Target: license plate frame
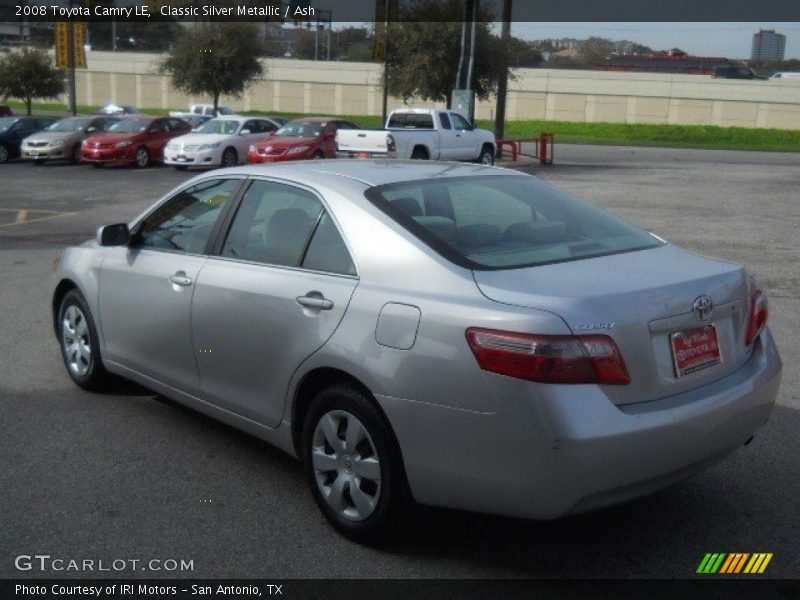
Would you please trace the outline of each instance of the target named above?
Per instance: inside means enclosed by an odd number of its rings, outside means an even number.
[[[682,330],[670,334],[670,344],[675,375],[677,379],[712,368],[722,363],[722,356],[715,324],[713,323],[704,326]]]

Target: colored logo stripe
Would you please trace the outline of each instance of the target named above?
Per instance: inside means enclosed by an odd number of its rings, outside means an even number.
[[[697,569],[695,573],[704,574],[737,574],[741,573],[752,574],[762,574],[773,557],[773,553],[706,553],[703,559]]]

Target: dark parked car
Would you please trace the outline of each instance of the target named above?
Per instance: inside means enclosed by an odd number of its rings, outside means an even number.
[[[108,164],[134,165],[140,168],[146,167],[153,161],[163,161],[163,151],[168,141],[175,137],[189,133],[192,126],[180,119],[172,117],[149,117],[137,116],[123,119],[109,128],[108,131],[87,138],[82,145],[82,161],[98,167]]]
[[[21,142],[27,137],[50,126],[58,120],[56,118],[48,117],[33,117],[25,116],[13,117],[0,117],[0,163],[4,163],[21,155]]]
[[[13,112],[11,108],[9,106],[5,105],[0,105],[0,117],[11,116],[13,116]]]
[[[713,78],[736,79],[759,80],[764,80],[766,77],[759,76],[752,68],[748,67],[726,66],[722,66],[718,67],[714,67],[712,76]]]

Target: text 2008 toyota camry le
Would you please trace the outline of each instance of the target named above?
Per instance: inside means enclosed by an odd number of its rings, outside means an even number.
[[[114,375],[125,377],[271,442],[304,461],[311,491],[323,514],[340,531],[363,542],[383,538],[414,502],[530,518],[554,518],[641,496],[705,468],[748,441],[769,416],[779,386],[781,362],[767,327],[767,299],[741,266],[692,254],[524,174],[482,166],[424,162],[339,161],[220,170],[189,180],[130,223],[101,227],[96,240],[66,250],[59,261],[52,303],[54,322],[67,371],[77,385],[96,390]]]

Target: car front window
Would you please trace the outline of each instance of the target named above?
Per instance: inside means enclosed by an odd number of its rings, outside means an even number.
[[[68,118],[54,123],[47,128],[48,131],[59,132],[73,132],[82,130],[85,126],[87,122],[85,119],[75,118]]]
[[[139,133],[145,131],[150,123],[151,122],[134,119],[126,119],[118,122],[111,126],[108,131],[114,133]]]
[[[459,265],[476,270],[512,269],[651,248],[661,245],[654,237],[621,219],[568,195],[532,177],[487,175],[478,177],[450,178],[393,184],[371,188],[365,194],[371,202],[439,253]]]
[[[180,192],[174,197],[163,204],[141,223],[136,237],[139,246],[198,254],[204,252],[214,226],[228,200],[239,187],[241,179],[216,179],[199,183]]]
[[[8,130],[19,120],[16,118],[0,118],[0,133]]]
[[[324,127],[323,123],[313,122],[315,123],[305,122],[290,122],[278,129],[274,135],[278,137],[305,137],[303,138],[319,137]]]
[[[211,120],[206,122],[196,129],[195,133],[208,134],[216,134],[231,135],[235,134],[241,123],[240,121],[222,120]]]

